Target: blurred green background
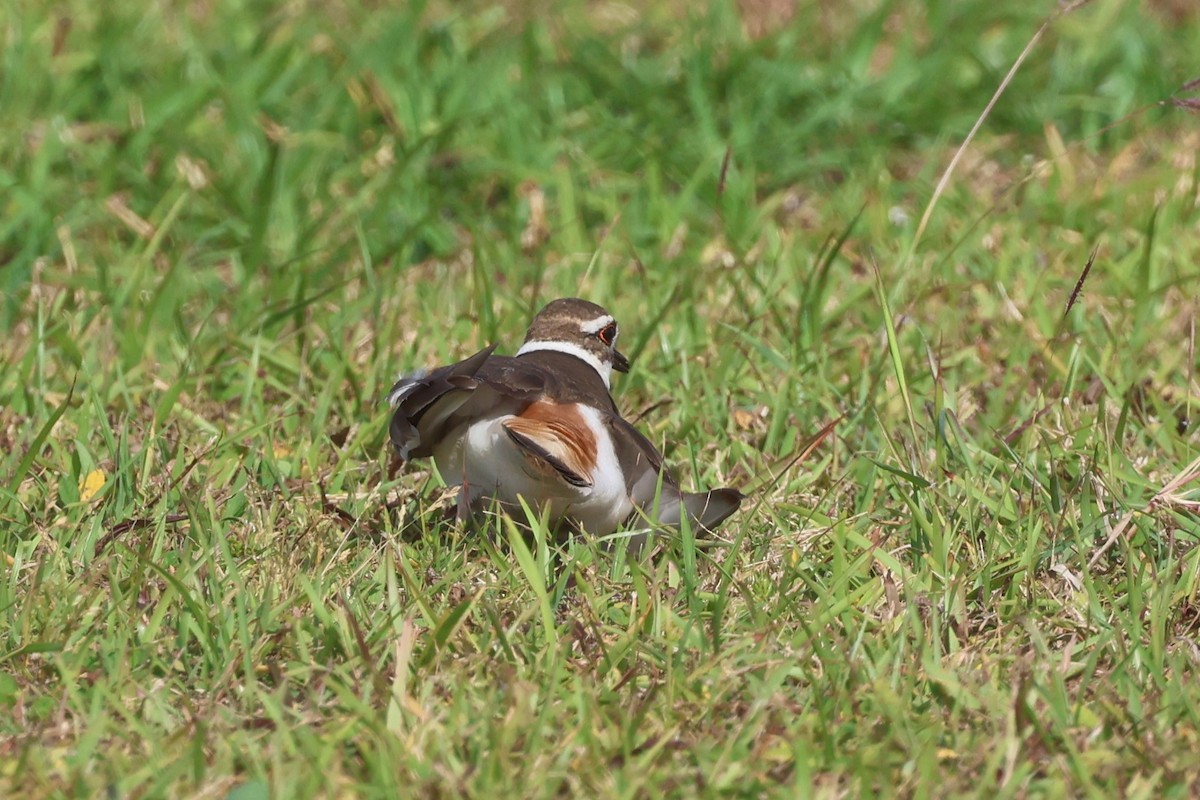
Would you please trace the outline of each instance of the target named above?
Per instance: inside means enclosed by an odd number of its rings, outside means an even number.
[[[1188,796],[1196,791],[1198,575],[1194,431],[1198,116],[1176,103],[1199,73],[1200,13],[1191,0],[1052,2],[461,2],[3,2],[0,16],[0,508],[0,793],[15,796],[797,796]],[[757,488],[712,553],[680,541],[646,564],[629,564],[584,539],[559,552],[438,524],[437,487],[422,471],[390,472],[383,396],[398,372],[459,357],[495,340],[513,352],[533,311],[551,298],[579,293],[618,315],[635,367],[615,385],[619,406],[668,451],[686,483]],[[1019,54],[1048,22],[916,236],[938,180]],[[784,469],[818,429],[840,417],[835,434],[797,467]],[[1093,249],[1097,259],[1073,309],[1064,310]]]

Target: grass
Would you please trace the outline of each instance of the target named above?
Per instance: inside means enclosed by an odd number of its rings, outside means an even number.
[[[1096,0],[1054,22],[993,109],[915,242],[916,226],[946,165],[1052,4],[860,2],[830,11],[808,5],[774,28],[765,4],[631,4],[92,4],[6,3],[0,53],[0,359],[0,795],[260,798],[324,796],[1192,796],[1198,791],[1200,572],[1194,406],[1198,118],[1167,101],[1194,73],[1200,26],[1187,4]],[[667,541],[656,559],[633,563],[589,540],[526,542],[503,521],[477,535],[440,523],[440,492],[425,472],[390,472],[383,396],[397,372],[462,356],[493,340],[512,350],[541,302],[575,293],[607,304],[622,321],[635,370],[617,381],[618,402],[668,453],[687,485],[759,487],[714,548]],[[798,465],[784,470],[816,432],[840,416],[835,433]],[[1094,247],[1097,258],[1072,309],[1064,311]]]

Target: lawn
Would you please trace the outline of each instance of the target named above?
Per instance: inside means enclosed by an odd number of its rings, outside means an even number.
[[[1200,793],[1200,511],[1195,334],[1200,274],[1200,94],[1200,15],[1189,1],[1092,0],[1055,14],[1055,2],[534,2],[112,2],[6,0],[0,19],[0,797],[527,797],[790,796],[1187,797]],[[686,487],[741,486],[751,497],[711,543],[664,535],[654,556],[634,561],[585,536],[560,544],[497,519],[475,532],[442,521],[446,495],[421,463],[397,471],[388,451],[386,392],[399,372],[458,359],[496,340],[510,354],[541,303],[575,294],[604,304],[619,317],[634,370],[614,383],[618,404],[668,455]]]

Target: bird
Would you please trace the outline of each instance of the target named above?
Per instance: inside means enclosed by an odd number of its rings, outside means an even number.
[[[653,443],[621,415],[611,394],[612,373],[630,371],[630,360],[616,348],[621,330],[614,316],[596,303],[574,297],[552,300],[535,315],[515,356],[497,355],[495,343],[457,363],[402,376],[389,391],[391,444],[403,462],[431,458],[447,486],[460,486],[455,516],[469,522],[494,503],[518,520],[522,502],[546,515],[552,528],[606,536],[622,530],[680,529],[685,518],[695,534],[708,535],[739,508],[744,496],[736,488],[720,488],[705,492],[684,492]]]

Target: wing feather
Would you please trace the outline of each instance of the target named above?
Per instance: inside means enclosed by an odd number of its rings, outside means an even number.
[[[587,424],[573,405],[558,405],[543,402],[531,404],[519,415],[501,423],[509,437],[536,466],[544,465],[576,487],[588,487],[592,485],[592,473],[596,467],[597,447],[594,437]]]
[[[493,345],[456,364],[428,372],[420,372],[401,378],[393,387],[388,399],[395,409],[389,427],[390,439],[403,460],[431,456],[433,446],[454,426],[454,414],[465,405],[479,384],[474,377],[487,361],[495,349]]]

